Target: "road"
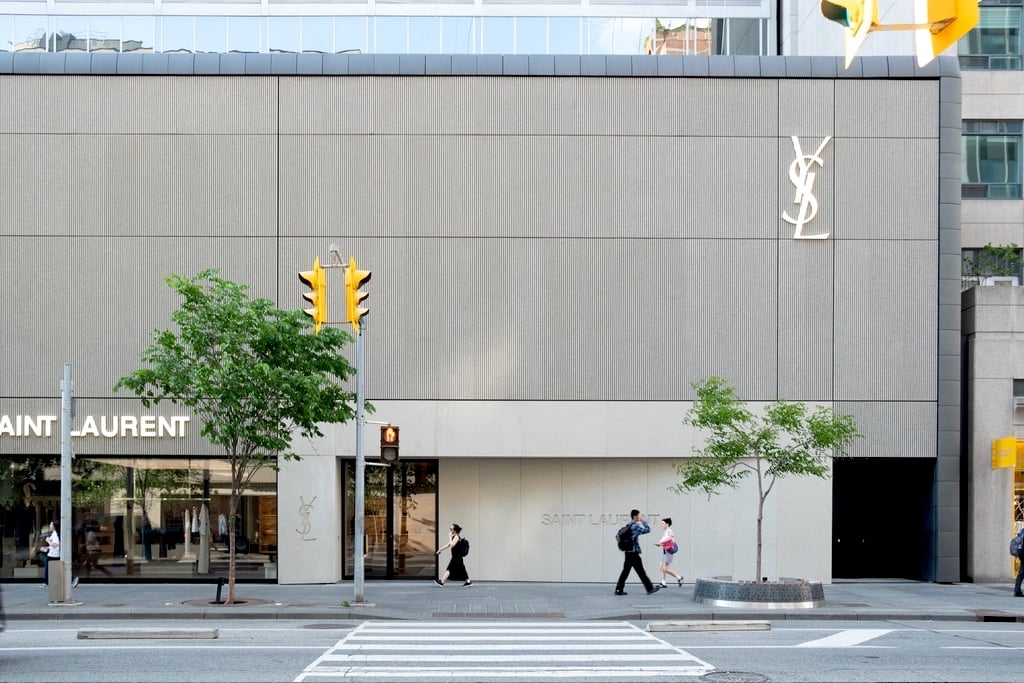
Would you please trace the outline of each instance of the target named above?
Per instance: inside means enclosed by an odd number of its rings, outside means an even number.
[[[10,623],[0,638],[0,680],[16,682],[229,681],[512,681],[719,681],[723,683],[867,681],[1021,681],[1024,656],[1024,624],[956,622],[774,622],[768,630],[665,631],[665,624],[610,621],[567,622],[558,620],[390,621],[338,622],[290,621],[226,621],[133,620],[129,623],[60,621]]]

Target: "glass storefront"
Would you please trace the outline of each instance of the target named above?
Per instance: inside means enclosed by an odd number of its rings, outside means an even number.
[[[78,455],[73,462],[72,511],[73,573],[81,579],[165,580],[203,578],[197,574],[201,545],[204,501],[208,504],[209,573],[221,575],[227,572],[230,499],[230,464],[224,460],[205,458],[194,459],[89,457]],[[60,456],[44,457],[0,458],[4,475],[0,485],[0,536],[2,540],[0,580],[41,580],[42,570],[36,552],[51,520],[60,520]],[[269,466],[258,471],[243,491],[236,520],[237,580],[276,580],[277,530],[276,472]],[[66,531],[60,535],[66,543]]]
[[[368,465],[366,469],[364,530],[366,538],[365,575],[366,579],[400,578],[431,579],[436,575],[437,509],[437,461],[404,460],[386,467]],[[354,573],[353,541],[354,537],[355,463],[349,460],[345,464],[343,489],[344,493],[344,578],[351,579]]]

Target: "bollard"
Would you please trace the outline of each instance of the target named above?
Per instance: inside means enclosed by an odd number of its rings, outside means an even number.
[[[225,578],[221,577],[218,580],[216,594],[215,604],[224,604],[224,602],[221,598],[221,592],[223,587],[227,581]]]

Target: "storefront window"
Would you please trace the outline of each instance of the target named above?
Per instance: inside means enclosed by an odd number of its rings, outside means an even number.
[[[209,574],[223,575],[227,572],[230,499],[230,466],[227,461],[210,459],[118,458],[92,458],[79,455],[73,463],[72,510],[72,560],[74,573],[81,578],[154,580],[204,578],[199,572],[199,559],[208,552]],[[2,536],[0,579],[38,579],[43,575],[34,551],[50,520],[60,519],[60,459],[35,457],[0,458],[5,477],[0,488],[0,532]],[[271,467],[263,467],[242,492],[236,524],[237,580],[276,579],[277,529],[276,473]],[[209,509],[208,534],[202,534],[204,501]]]

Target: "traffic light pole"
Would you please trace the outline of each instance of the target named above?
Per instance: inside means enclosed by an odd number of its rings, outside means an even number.
[[[363,447],[363,429],[365,420],[363,375],[364,343],[363,326],[359,326],[356,338],[356,430],[354,540],[353,548],[354,560],[354,603],[365,603],[364,589],[365,577],[365,536],[364,532],[365,478],[365,457]]]

